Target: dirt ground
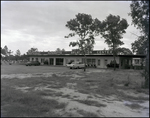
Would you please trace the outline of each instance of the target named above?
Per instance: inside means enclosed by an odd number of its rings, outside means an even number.
[[[68,117],[128,117],[149,117],[149,90],[141,88],[141,84],[144,80],[140,74],[141,70],[118,70],[114,71],[110,69],[89,69],[85,72],[81,69],[75,69],[71,70],[67,68],[63,67],[50,67],[46,66],[32,67],[27,67],[23,65],[1,65],[1,76],[2,88],[5,86],[10,86],[16,90],[20,91],[25,94],[29,92],[33,93],[40,92],[42,98],[46,100],[48,99],[52,99],[56,100],[60,103],[64,103],[67,105],[61,109],[55,109],[54,112],[57,116]],[[7,110],[0,109],[6,114],[7,114]]]

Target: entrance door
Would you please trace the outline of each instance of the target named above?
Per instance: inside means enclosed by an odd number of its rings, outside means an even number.
[[[101,64],[101,62],[99,58],[98,60],[98,64],[96,65],[100,66]]]
[[[63,65],[63,58],[56,58],[56,65]]]
[[[51,58],[49,60],[50,64],[49,62],[50,65],[54,65],[54,60],[55,59]]]

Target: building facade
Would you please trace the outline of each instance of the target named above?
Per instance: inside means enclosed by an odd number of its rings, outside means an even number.
[[[56,65],[66,66],[66,64],[73,61],[75,62],[79,61],[82,62],[86,61],[86,64],[90,66],[94,65],[98,68],[107,68],[107,64],[110,64],[114,59],[114,58],[111,51],[107,50],[95,50],[90,53],[92,54],[86,54],[85,58],[83,55],[82,55],[77,52],[79,51],[73,50],[71,51],[56,51],[40,52],[32,53],[28,54],[30,61],[38,61],[42,64],[40,65],[46,64],[50,66],[58,66]],[[131,68],[131,66],[141,66],[145,57],[145,55],[117,55],[115,59],[117,64],[119,65],[119,68],[127,68],[127,66]]]

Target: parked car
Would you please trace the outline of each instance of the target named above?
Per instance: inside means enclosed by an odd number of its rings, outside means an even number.
[[[85,66],[85,64],[81,62],[72,62],[70,65],[70,69],[78,69],[76,68],[80,69],[78,68],[84,68]]]
[[[66,67],[70,68],[71,64],[75,61],[71,61],[65,65],[67,66]]]
[[[31,62],[27,62],[26,65],[26,66],[30,66],[34,65],[35,66],[39,66],[40,64],[40,62],[36,61],[29,61]]]

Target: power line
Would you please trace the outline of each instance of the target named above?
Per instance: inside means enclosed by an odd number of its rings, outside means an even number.
[[[131,32],[130,33],[132,34],[138,37],[139,37],[139,36]]]

